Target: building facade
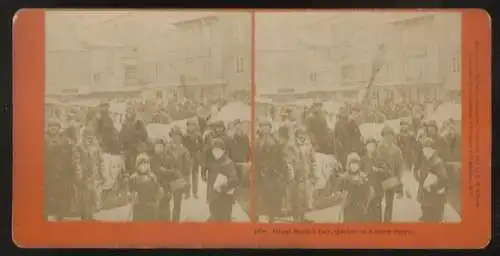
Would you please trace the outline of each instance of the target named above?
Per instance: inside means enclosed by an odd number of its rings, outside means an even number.
[[[251,81],[251,18],[248,12],[232,12],[229,13],[205,14],[201,13],[174,23],[179,44],[176,53],[174,66],[178,73],[180,85],[184,88],[183,93],[187,96],[193,98],[211,98],[230,94],[237,91],[250,91]]]
[[[255,29],[256,33],[256,45],[255,68],[256,90],[257,94],[264,94],[275,93],[281,90],[286,89],[298,90],[304,87],[303,78],[301,74],[304,68],[301,55],[298,49],[297,41],[294,32],[278,24],[272,22],[263,22],[263,24],[258,24]],[[262,13],[257,19],[262,17],[267,18]]]
[[[381,103],[387,99],[402,100],[444,99],[455,88],[460,85],[459,75],[460,59],[460,16],[456,14],[414,14],[404,13],[384,14],[369,13],[355,14],[350,13],[350,17],[341,14],[303,27],[307,32],[308,41],[303,39],[303,49],[308,52],[312,70],[303,73],[311,78],[311,83],[315,82],[334,89],[349,97],[354,97],[359,89],[369,84],[373,79],[369,97],[376,103]],[[372,78],[374,66],[380,66],[378,73]],[[321,79],[322,74],[329,74],[329,79]],[[363,15],[363,19],[354,19],[354,15]],[[310,74],[318,71],[318,75]]]

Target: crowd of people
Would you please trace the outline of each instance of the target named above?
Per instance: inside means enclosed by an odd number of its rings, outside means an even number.
[[[117,129],[110,115],[108,103],[103,103],[99,107],[87,109],[85,121],[79,122],[70,115],[64,128],[60,120],[52,119],[48,120],[45,138],[46,146],[45,177],[46,217],[61,220],[69,216],[89,221],[95,219],[95,214],[101,210],[128,204],[132,205],[132,217],[134,221],[154,220],[180,222],[182,204],[184,200],[199,197],[198,182],[200,178],[207,183],[207,200],[210,213],[210,221],[231,221],[231,213],[234,202],[234,189],[241,184],[240,179],[245,166],[249,161],[249,139],[242,126],[242,122],[236,119],[231,125],[232,133],[228,136],[227,125],[223,121],[213,120],[209,112],[220,107],[224,104],[198,105],[196,113],[187,118],[185,130],[175,124],[169,128],[169,138],[152,138],[148,135],[147,124],[155,121],[154,118],[144,120],[144,116],[154,116],[155,111],[129,103],[121,128]],[[105,164],[106,159],[118,159],[110,166]],[[172,120],[167,120],[160,123],[167,124]]]
[[[382,121],[392,118],[400,118],[400,130],[396,130],[390,125],[384,125],[380,132],[381,139],[363,137],[359,127],[364,122],[373,121],[365,118],[363,107],[348,104],[340,109],[334,127],[328,127],[321,102],[316,102],[302,113],[286,108],[281,111],[281,121],[278,129],[273,129],[272,122],[264,117],[259,123],[255,160],[258,177],[259,206],[263,206],[258,214],[269,216],[269,222],[274,222],[279,216],[292,216],[295,222],[308,222],[312,221],[305,218],[306,213],[320,207],[321,201],[329,196],[338,197],[342,205],[344,222],[391,222],[395,197],[409,197],[416,196],[421,205],[422,213],[420,221],[429,222],[438,222],[443,220],[443,214],[446,201],[446,191],[449,181],[446,163],[459,158],[460,147],[457,120],[448,120],[439,127],[436,120],[427,120],[424,108],[418,105],[399,105],[380,111],[384,115]],[[317,180],[313,172],[315,165],[315,152],[334,156],[342,166],[331,175],[325,188],[313,191],[313,187]],[[401,177],[406,170],[412,172],[419,185],[418,195],[412,195],[404,189]],[[382,210],[383,200],[386,204]],[[331,205],[337,202],[333,199]]]
[[[207,183],[206,197],[210,214],[208,221],[231,221],[236,188],[249,188],[248,167],[252,161],[256,175],[257,209],[249,219],[255,220],[264,214],[271,223],[281,216],[292,217],[294,222],[311,222],[305,217],[307,212],[341,202],[344,222],[391,222],[395,197],[417,197],[422,209],[421,222],[442,222],[449,178],[446,162],[457,160],[460,145],[457,120],[449,120],[439,125],[435,120],[428,120],[423,106],[408,104],[370,110],[364,106],[346,105],[339,110],[334,127],[329,127],[321,103],[317,102],[300,114],[290,108],[283,109],[279,114],[281,120],[277,130],[273,121],[265,118],[258,120],[256,139],[254,149],[240,119],[229,124],[212,118],[214,113],[228,101],[218,101],[211,105],[186,103],[186,107],[180,108],[188,112],[185,130],[176,125],[169,127],[168,138],[151,138],[147,129],[147,123],[172,123],[171,111],[158,111],[162,109],[129,103],[120,130],[116,127],[109,113],[109,103],[85,111],[86,118],[82,122],[69,113],[67,125],[63,126],[60,120],[50,119],[47,124],[46,139],[45,184],[46,216],[61,220],[71,215],[86,220],[93,220],[96,213],[101,210],[128,204],[132,205],[132,219],[136,221],[147,220],[180,221],[183,201],[199,197],[199,179]],[[322,190],[313,190],[315,183],[316,153],[334,156],[339,165]],[[370,114],[376,112],[384,120],[397,118],[401,120],[399,131],[386,124],[380,131],[381,139],[363,137],[359,127],[364,122],[371,122]],[[405,171],[412,172],[419,185],[418,195],[409,195],[400,178]],[[117,165],[105,165],[106,159],[115,158]]]

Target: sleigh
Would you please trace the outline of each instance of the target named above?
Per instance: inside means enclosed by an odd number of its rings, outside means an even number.
[[[344,197],[337,187],[336,176],[341,167],[339,163],[332,156],[316,153],[316,166],[314,173],[316,180],[315,185],[311,188],[313,189],[311,201],[311,206],[307,214],[312,214],[338,206],[343,203]],[[241,186],[234,192],[236,202],[247,214],[252,219],[261,216],[268,215],[269,209],[267,209],[267,205],[262,197],[262,193],[256,190],[254,191],[248,186]],[[273,211],[275,217],[278,218],[277,221],[284,221],[286,222],[289,217],[292,217],[292,207],[285,202],[282,208],[279,212]],[[255,195],[256,197],[254,202],[256,204],[251,206],[250,199]]]

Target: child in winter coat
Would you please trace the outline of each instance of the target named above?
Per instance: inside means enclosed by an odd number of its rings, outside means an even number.
[[[239,183],[237,176],[234,162],[228,157],[226,147],[222,139],[214,139],[211,144],[212,146],[212,153],[214,160],[210,166],[208,175],[209,197],[210,221],[231,221],[232,217],[232,209],[234,202],[234,192]]]
[[[133,221],[151,221],[156,219],[158,208],[158,202],[163,196],[163,190],[160,185],[155,174],[151,171],[150,160],[148,154],[140,153],[136,159],[136,165],[137,171],[130,176],[130,188],[133,195]]]
[[[341,175],[341,187],[346,193],[343,211],[344,222],[363,222],[367,220],[367,211],[368,205],[374,194],[373,190],[369,183],[367,174],[362,171],[361,160],[357,153],[350,153],[347,158],[346,165],[346,172]]]

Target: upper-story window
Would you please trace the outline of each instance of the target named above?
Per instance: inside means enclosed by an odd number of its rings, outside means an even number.
[[[236,60],[236,73],[240,73],[244,72],[244,58],[242,57],[237,57]]]
[[[451,71],[454,72],[460,72],[461,68],[461,59],[460,54],[455,54],[452,58],[451,67]]]
[[[354,65],[350,64],[346,65],[343,65],[341,68],[341,75],[342,81],[353,81],[355,77],[355,69]]]
[[[310,72],[309,76],[309,80],[312,82],[318,82],[318,76],[319,78],[318,72]]]

